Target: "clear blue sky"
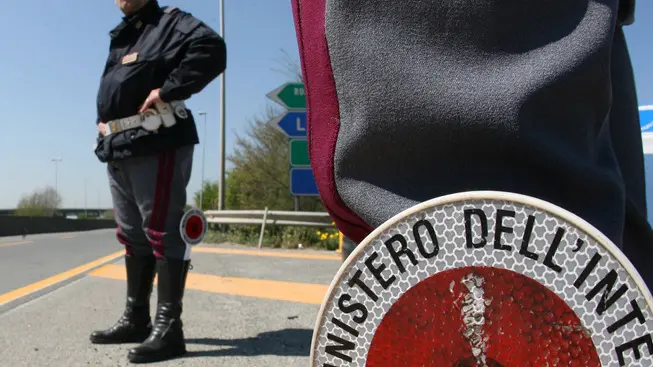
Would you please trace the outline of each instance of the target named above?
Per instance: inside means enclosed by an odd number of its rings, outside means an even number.
[[[0,48],[2,52],[0,59],[0,108],[4,130],[0,136],[0,153],[4,160],[0,180],[0,208],[14,208],[21,195],[47,185],[54,185],[55,169],[52,157],[61,157],[58,185],[66,207],[83,207],[85,195],[84,183],[86,179],[88,206],[111,207],[105,168],[96,158],[92,150],[96,134],[95,119],[95,100],[99,76],[105,61],[109,44],[108,31],[118,23],[121,15],[112,0],[76,0],[65,2],[44,0],[3,2],[0,6]],[[227,154],[233,149],[234,133],[244,133],[248,121],[262,112],[269,102],[264,95],[286,81],[287,76],[274,70],[283,58],[281,50],[285,50],[294,60],[298,58],[297,47],[289,0],[225,0],[226,36],[228,50],[227,89]],[[653,1],[638,1],[637,23],[626,30],[637,79],[640,105],[653,104],[653,24],[645,22],[653,18]],[[190,99],[189,104],[194,111],[204,110],[208,112],[207,138],[201,139],[206,145],[205,179],[214,180],[218,178],[218,141],[219,83],[217,79],[201,93]],[[161,4],[182,7],[219,31],[218,0],[160,0]],[[200,186],[202,145],[198,145],[195,154],[195,165],[189,189],[189,199]],[[199,133],[203,132],[203,120],[198,115]]]

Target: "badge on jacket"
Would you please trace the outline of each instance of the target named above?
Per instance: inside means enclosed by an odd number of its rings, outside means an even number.
[[[138,57],[138,52],[133,52],[133,53],[126,55],[122,58],[122,64],[128,64],[136,61]]]

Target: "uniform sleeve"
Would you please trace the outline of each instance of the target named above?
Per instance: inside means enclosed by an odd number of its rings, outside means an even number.
[[[163,101],[168,102],[178,100],[185,100],[199,92],[226,69],[226,45],[224,41],[217,33],[207,26],[202,23],[194,29],[188,38],[186,50],[178,67],[172,71],[163,85],[159,92],[160,97]]]
[[[617,16],[620,25],[627,26],[634,24],[635,20],[635,16],[636,0],[620,0],[618,7],[618,12]]]

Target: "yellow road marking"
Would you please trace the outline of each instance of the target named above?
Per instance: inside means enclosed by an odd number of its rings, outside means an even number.
[[[53,276],[36,282],[21,288],[0,295],[0,305],[4,304],[60,282],[83,273],[102,264],[116,259],[123,255],[124,255],[124,250],[122,250],[88,263]]]
[[[186,289],[198,290],[207,292],[286,301],[313,304],[317,305],[321,304],[328,289],[328,285],[313,284],[241,278],[225,277],[203,274],[198,274],[190,272],[187,277]],[[91,272],[90,275],[105,278],[119,280],[126,280],[125,270],[123,266],[108,264]]]
[[[33,243],[33,241],[18,241],[20,242],[2,243],[1,242],[0,247],[7,247],[14,246],[18,245],[27,244]]]
[[[76,235],[67,235],[60,238],[64,239],[68,239],[76,237]]]
[[[260,256],[272,257],[293,258],[304,259],[325,260],[332,260],[339,261],[342,259],[338,256],[314,254],[304,254],[284,252],[263,251],[257,250],[243,250],[235,249],[213,248],[194,247],[192,251],[195,252],[237,255]]]

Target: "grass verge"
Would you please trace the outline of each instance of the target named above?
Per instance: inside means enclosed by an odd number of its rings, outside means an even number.
[[[297,247],[316,249],[335,251],[339,245],[339,232],[334,228],[321,228],[278,226],[266,226],[261,247],[272,248],[299,248]],[[260,227],[244,225],[214,225],[207,232],[204,242],[213,244],[228,243],[236,243],[246,245],[257,246],[260,233]]]

